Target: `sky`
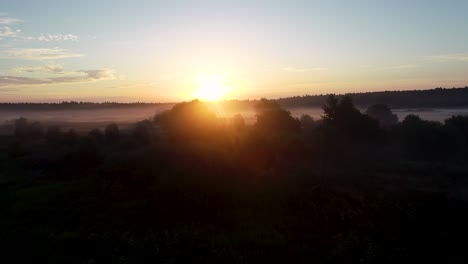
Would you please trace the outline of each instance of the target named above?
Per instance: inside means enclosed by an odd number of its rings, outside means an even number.
[[[382,0],[264,1],[176,1],[117,1],[113,0],[89,1],[42,1],[0,0],[0,102],[56,102],[66,100],[135,102],[170,102],[195,99],[204,88],[204,96],[217,88],[223,89],[223,99],[272,98],[304,95],[392,90],[427,89],[438,87],[462,87],[468,85],[468,1],[399,0],[387,1]]]

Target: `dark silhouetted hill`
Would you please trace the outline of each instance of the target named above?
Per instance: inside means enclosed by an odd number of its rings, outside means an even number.
[[[345,95],[350,96],[356,106],[366,108],[373,104],[385,104],[392,108],[413,108],[462,107],[468,107],[468,85],[463,88],[438,88],[427,90],[395,91],[370,92],[362,93],[350,93]],[[288,108],[301,107],[320,107],[324,102],[327,95],[306,95],[304,96],[289,97],[277,99],[281,106]],[[339,98],[343,97],[344,95],[338,95]]]

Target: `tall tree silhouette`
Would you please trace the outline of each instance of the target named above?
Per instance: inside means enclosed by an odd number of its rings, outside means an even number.
[[[389,107],[387,105],[383,104],[374,104],[369,107],[366,112],[369,116],[379,121],[381,127],[389,127],[394,125],[398,123],[398,119],[397,115],[393,114]]]

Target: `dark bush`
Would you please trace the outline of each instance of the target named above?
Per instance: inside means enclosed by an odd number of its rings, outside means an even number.
[[[26,118],[22,117],[14,121],[14,135],[17,137],[27,139],[36,139],[42,137],[44,133],[42,125],[38,122],[34,122],[30,123]]]
[[[58,126],[49,126],[47,129],[45,136],[46,142],[49,144],[56,146],[60,144],[62,142],[63,138],[63,134],[60,127]]]
[[[118,125],[114,123],[113,123],[106,126],[105,129],[104,133],[106,141],[111,142],[115,142],[119,141],[120,137],[120,131]]]
[[[392,112],[388,106],[384,104],[374,104],[369,107],[366,112],[369,116],[379,121],[381,127],[390,127],[397,124],[398,123],[398,119],[397,115],[392,113]]]
[[[156,124],[161,127],[162,131],[168,135],[172,140],[179,141],[206,140],[210,140],[218,138],[220,136],[219,132],[221,131],[220,124],[216,116],[216,114],[211,105],[195,100],[194,101],[181,103],[174,106],[171,110],[156,116],[154,120]]]
[[[255,109],[257,113],[257,120],[255,124],[256,128],[264,132],[275,133],[298,133],[300,130],[300,122],[296,118],[292,117],[289,111],[283,109],[275,102],[264,99],[262,99],[255,105]]]
[[[99,142],[103,142],[105,139],[104,133],[99,129],[93,129],[89,132],[89,136],[95,140],[95,141]]]
[[[449,132],[440,122],[422,120],[418,115],[408,115],[397,127],[399,138],[401,142],[409,152],[416,157],[426,159],[434,159],[447,158],[451,157],[456,146],[455,138],[451,137]]]
[[[153,124],[153,123],[148,120],[144,120],[137,123],[136,123],[134,128],[133,129],[133,135],[136,141],[140,143],[141,144],[147,144],[154,143],[157,137],[155,128]]]

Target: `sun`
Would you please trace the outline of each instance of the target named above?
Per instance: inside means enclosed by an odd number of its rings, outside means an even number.
[[[194,93],[193,96],[198,99],[209,101],[214,101],[219,100],[224,97],[230,89],[227,85],[224,76],[219,74],[206,74],[202,75],[199,75],[197,79],[198,83],[197,89]]]

